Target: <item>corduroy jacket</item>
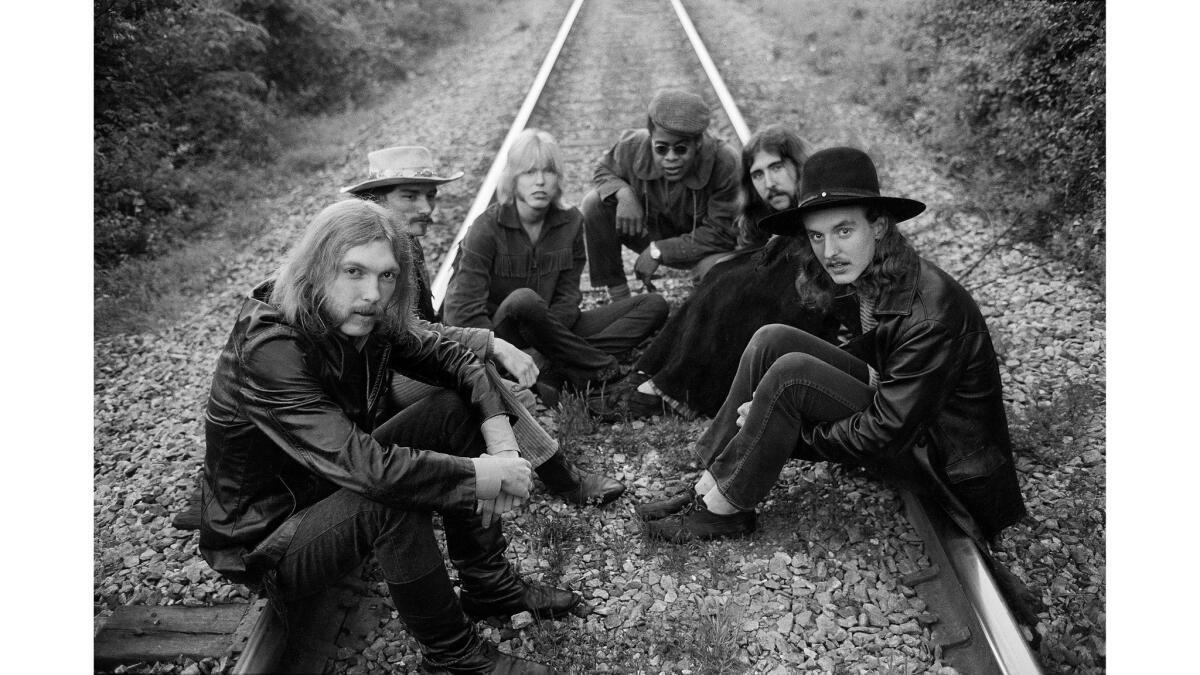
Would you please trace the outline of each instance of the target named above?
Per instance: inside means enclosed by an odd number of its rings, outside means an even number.
[[[494,203],[473,222],[462,242],[448,290],[444,310],[445,322],[454,326],[492,328],[492,318],[499,306],[513,291],[523,288],[532,289],[547,302],[550,312],[568,329],[578,321],[582,296],[580,280],[586,261],[582,215],[577,208],[559,209],[553,207],[547,212],[538,241],[533,242],[522,226],[515,205]]]
[[[296,512],[345,487],[369,498],[401,508],[471,513],[475,506],[475,472],[471,459],[415,448],[379,445],[370,433],[390,417],[387,392],[392,371],[458,391],[480,411],[482,419],[506,412],[499,394],[488,381],[483,364],[461,344],[422,329],[391,340],[376,334],[368,335],[360,348],[339,334],[315,339],[288,323],[277,308],[267,303],[272,287],[269,281],[257,287],[245,301],[216,366],[206,413],[206,453],[202,482],[200,552],[213,569],[235,581],[252,583],[286,550],[291,534],[277,531]],[[254,564],[247,565],[246,555],[271,534],[273,552],[256,552]]]
[[[876,328],[852,338],[843,348],[873,366],[879,373],[878,391],[868,409],[834,422],[802,424],[801,440],[826,457],[850,456],[864,466],[916,465],[920,482],[969,535],[985,540],[1019,519],[1026,513],[1015,470],[997,359],[985,321],[976,303],[962,286],[934,264],[921,259],[901,282],[883,290],[875,308]],[[858,326],[858,304],[853,295],[843,295],[836,300],[835,312],[846,326]]]
[[[631,187],[649,220],[657,218],[660,225],[675,236],[657,240],[664,264],[678,266],[694,263],[711,254],[735,250],[739,233],[734,221],[739,209],[739,184],[740,158],[732,147],[706,133],[702,138],[697,159],[691,172],[675,184],[668,182],[654,159],[650,133],[645,129],[628,129],[623,132],[617,142],[599,160],[594,169],[594,184],[600,198],[606,199],[625,186]]]

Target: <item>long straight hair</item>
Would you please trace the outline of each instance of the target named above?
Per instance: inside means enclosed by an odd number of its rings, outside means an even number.
[[[918,265],[918,256],[911,244],[899,229],[892,214],[878,206],[864,205],[865,219],[872,223],[882,218],[884,229],[883,235],[876,243],[872,261],[856,281],[855,287],[859,295],[877,299],[884,288],[900,282],[909,270]],[[811,243],[796,247],[796,257],[798,262],[795,287],[803,307],[824,312],[831,310],[837,290],[837,286],[812,250]],[[802,231],[795,236],[807,237],[807,233]]]
[[[324,337],[338,327],[331,324],[325,308],[328,289],[349,249],[377,241],[387,241],[399,268],[401,281],[384,307],[375,332],[395,337],[408,331],[412,323],[415,281],[409,238],[396,230],[385,208],[366,200],[350,198],[326,207],[314,217],[276,275],[270,302],[279,308],[288,322],[315,337]]]
[[[743,213],[754,224],[775,211],[759,194],[750,175],[750,170],[756,155],[760,152],[770,153],[792,163],[798,178],[809,154],[805,143],[800,137],[784,125],[772,124],[760,130],[751,136],[742,150],[741,192],[744,206]]]
[[[515,199],[516,185],[517,178],[525,172],[536,169],[551,171],[559,175],[559,180],[555,194],[551,198],[552,207],[562,209],[561,197],[563,190],[560,154],[558,144],[552,135],[545,131],[534,128],[527,128],[520,133],[508,151],[505,164],[500,175],[497,186],[497,201],[502,204],[512,203]]]

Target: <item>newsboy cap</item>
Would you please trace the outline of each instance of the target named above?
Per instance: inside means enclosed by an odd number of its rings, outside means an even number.
[[[695,94],[677,90],[662,90],[657,93],[649,105],[648,114],[654,125],[667,131],[684,136],[694,136],[703,132],[708,128],[710,121],[709,109],[702,98]]]

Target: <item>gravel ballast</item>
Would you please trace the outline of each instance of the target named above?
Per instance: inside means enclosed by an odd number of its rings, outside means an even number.
[[[563,409],[539,411],[578,462],[626,481],[628,493],[606,510],[576,509],[537,494],[525,511],[505,517],[511,558],[532,576],[580,589],[588,603],[583,616],[525,626],[524,617],[482,631],[503,649],[579,672],[884,672],[951,673],[930,642],[931,610],[901,579],[926,563],[919,538],[902,516],[898,493],[854,470],[791,462],[759,513],[759,532],[745,541],[677,547],[645,540],[631,506],[658,497],[697,476],[687,449],[707,423],[670,419],[595,425],[570,402]],[[751,128],[776,121],[794,126],[817,148],[850,141],[865,142],[879,161],[884,192],[922,199],[930,210],[905,228],[918,250],[964,282],[985,312],[1000,355],[1021,484],[1031,516],[1005,534],[997,553],[1043,600],[1041,660],[1047,672],[1097,673],[1105,670],[1105,298],[1095,288],[1035,248],[1002,246],[983,256],[1006,225],[971,211],[966,189],[941,173],[939,162],[906,134],[850,100],[836,75],[811,68],[810,43],[792,39],[796,27],[759,10],[772,3],[685,2]],[[278,224],[214,274],[214,286],[180,320],[158,332],[104,337],[95,341],[94,600],[99,621],[117,605],[247,603],[248,591],[221,579],[198,557],[195,533],[173,530],[169,519],[192,491],[203,450],[203,411],[213,365],[244,292],[272,271],[305,222],[364,170],[366,152],[384,145],[422,143],[432,146],[444,165],[465,170],[468,176],[443,190],[442,223],[459,223],[560,22],[563,8],[550,0],[508,0],[494,16],[478,16],[459,42],[445,46],[387,100],[346,149],[345,159],[320,172],[281,177],[274,205]],[[368,649],[339,659],[339,673],[402,671],[416,663],[414,645],[394,616],[368,636]],[[156,672],[211,672],[215,662],[144,665]],[[426,249],[434,272],[452,236],[447,227]],[[678,297],[687,287],[678,276],[665,285]]]

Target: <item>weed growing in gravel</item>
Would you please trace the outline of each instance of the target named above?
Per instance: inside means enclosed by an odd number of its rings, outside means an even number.
[[[738,643],[742,613],[741,607],[729,601],[728,597],[705,597],[699,603],[695,630],[687,635],[692,637],[687,641],[686,651],[696,663],[696,672],[702,675],[745,672],[745,668],[737,661]]]
[[[1046,405],[1031,405],[1014,415],[1014,420],[1010,427],[1015,448],[1018,452],[1024,450],[1030,452],[1040,460],[1049,464],[1056,464],[1075,455],[1078,443],[1073,439],[1078,439],[1089,425],[1095,421],[1099,406],[1104,399],[1104,391],[1091,382],[1073,382],[1060,389],[1054,382],[1045,387],[1054,393]],[[1064,376],[1055,382],[1071,382]],[[1074,440],[1069,443],[1063,443],[1068,436]]]
[[[537,559],[545,561],[548,566],[544,572],[543,581],[552,585],[557,585],[564,573],[566,566],[573,554],[573,543],[581,538],[586,532],[586,528],[580,521],[579,510],[569,510],[565,513],[556,513],[548,508],[531,514],[523,520],[531,551]]]
[[[580,437],[594,432],[595,426],[586,406],[586,399],[581,395],[574,393],[563,394],[557,406],[557,427],[556,438],[561,446],[568,447],[580,444]]]

